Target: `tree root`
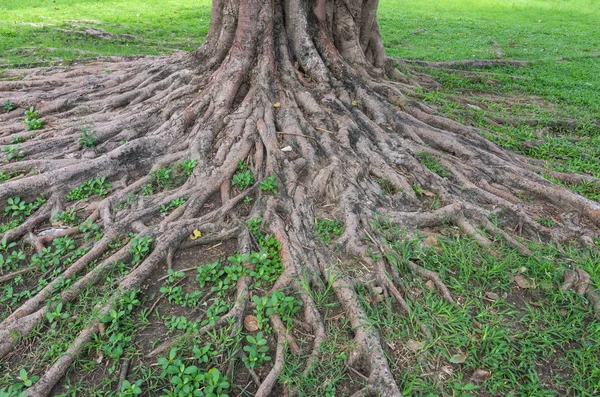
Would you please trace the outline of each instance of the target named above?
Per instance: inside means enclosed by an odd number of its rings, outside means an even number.
[[[8,77],[26,76],[20,80],[0,81],[0,95],[19,105],[19,111],[0,115],[0,145],[24,135],[19,113],[34,104],[47,125],[23,145],[25,158],[9,160],[5,150],[0,170],[11,177],[0,185],[0,200],[17,197],[29,200],[42,193],[49,201],[3,236],[10,242],[29,236],[39,252],[60,235],[79,239],[78,227],[40,237],[36,229],[51,222],[57,212],[75,208],[100,227],[105,235],[36,294],[9,309],[11,314],[0,323],[0,360],[18,345],[15,333],[25,338],[46,319],[46,313],[58,304],[77,301],[85,290],[106,282],[104,276],[122,262],[131,266],[114,280],[117,290],[99,312],[109,312],[121,296],[141,288],[149,279],[160,280],[159,265],[171,264],[178,250],[236,239],[239,253],[252,252],[253,238],[242,222],[262,217],[261,230],[278,240],[283,271],[270,290],[290,290],[303,302],[302,320],[314,337],[304,373],[312,369],[326,335],[323,319],[310,293],[330,285],[352,326],[357,349],[349,357],[347,367],[365,369],[365,389],[355,395],[400,396],[400,389],[393,378],[377,331],[370,323],[354,288],[359,283],[392,298],[407,315],[415,303],[401,287],[400,267],[385,262],[388,254],[377,231],[368,232],[376,213],[409,237],[452,224],[487,248],[493,244],[486,232],[529,255],[520,238],[547,241],[588,241],[599,234],[600,205],[555,185],[538,174],[540,169],[523,158],[498,147],[481,137],[477,130],[438,116],[430,106],[406,99],[417,83],[402,74],[385,55],[375,17],[377,2],[355,1],[329,9],[327,0],[314,1],[314,18],[295,0],[256,1],[213,1],[213,18],[205,46],[192,53],[161,57],[106,59],[84,65],[7,72]],[[31,396],[47,396],[100,326],[96,317],[87,324],[67,349],[28,391]],[[255,395],[268,396],[284,366],[286,349],[301,350],[279,318],[270,316],[278,339],[275,363]],[[200,335],[232,321],[239,327],[250,304],[250,275],[239,278],[232,309],[214,324],[200,328]],[[85,182],[105,177],[107,198],[88,197],[72,204],[65,196]],[[334,251],[321,242],[315,218],[339,220],[345,226]],[[453,296],[438,273],[402,257],[409,271],[434,283],[442,298],[453,304]],[[573,222],[549,230],[538,224],[541,208],[561,214],[575,214]],[[419,66],[459,68],[525,64],[521,61],[492,60],[438,64],[426,63]],[[111,244],[134,232],[153,241],[142,260],[131,240],[115,252]],[[83,126],[92,125],[98,141],[94,151],[83,150],[78,140]],[[577,288],[598,309],[598,293],[575,279],[564,288]],[[357,257],[362,266],[345,273],[336,262]],[[231,184],[242,168],[253,176],[247,187]],[[147,354],[158,355],[183,340],[175,336]],[[382,254],[381,259],[368,259],[366,236]],[[0,278],[0,283],[35,269],[26,266]],[[564,181],[590,182],[589,177],[550,174]],[[168,173],[182,178],[163,185],[157,180]],[[183,178],[184,160],[195,164]],[[196,228],[203,236],[193,241],[188,238]],[[165,210],[177,198],[181,206]],[[491,222],[492,214],[502,222]],[[424,336],[430,331],[421,324]]]

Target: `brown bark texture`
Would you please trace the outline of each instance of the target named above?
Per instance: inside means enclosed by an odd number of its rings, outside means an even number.
[[[498,147],[481,137],[477,130],[439,116],[429,107],[412,99],[418,79],[400,71],[409,68],[386,57],[376,17],[378,0],[213,0],[210,29],[204,45],[194,52],[162,57],[112,58],[66,67],[8,71],[0,86],[0,98],[9,98],[22,109],[35,105],[47,124],[34,134],[23,130],[21,111],[0,114],[0,144],[10,146],[15,137],[35,137],[18,145],[25,157],[11,162],[4,151],[1,172],[17,176],[0,185],[0,201],[13,197],[31,198],[43,192],[49,200],[19,226],[3,234],[11,242],[28,236],[39,250],[59,235],[35,235],[36,228],[67,207],[66,194],[90,178],[105,177],[113,183],[109,196],[100,200],[79,202],[79,209],[103,228],[104,235],[87,254],[68,266],[47,286],[17,307],[0,324],[0,356],[8,355],[31,330],[47,321],[45,315],[58,302],[73,302],[85,287],[102,282],[102,273],[131,256],[128,245],[104,257],[113,238],[134,232],[154,238],[151,252],[138,266],[119,280],[119,289],[99,312],[107,313],[122,295],[141,287],[148,278],[164,276],[156,270],[168,262],[194,229],[220,231],[205,235],[197,243],[212,244],[235,236],[240,252],[248,251],[253,243],[245,223],[236,210],[247,195],[253,197],[250,215],[263,217],[263,228],[278,239],[285,268],[272,290],[293,289],[304,303],[304,320],[314,337],[312,356],[317,360],[325,334],[322,317],[304,286],[332,285],[354,331],[356,351],[349,355],[348,366],[364,369],[365,387],[355,395],[400,396],[400,391],[392,375],[377,330],[369,324],[356,292],[358,284],[392,297],[408,316],[410,308],[397,282],[402,277],[395,265],[385,260],[385,239],[370,228],[375,213],[388,219],[411,237],[420,230],[431,233],[444,224],[452,224],[487,247],[491,237],[502,239],[526,255],[530,252],[521,239],[555,241],[576,240],[589,245],[600,227],[600,205],[547,181],[523,158]],[[143,198],[143,203],[118,212],[116,206],[151,180],[151,172],[186,159],[194,159],[199,163],[184,184]],[[95,320],[82,331],[67,350],[28,391],[28,396],[47,396],[100,326]],[[258,183],[241,193],[230,186],[239,161],[247,162],[257,182],[275,174],[278,194],[259,189]],[[315,217],[342,219],[345,228],[334,250],[319,242],[315,234]],[[262,381],[256,395],[268,396],[274,388],[285,359],[286,333],[276,326],[279,342],[271,372]],[[520,198],[526,195],[566,216],[561,226],[549,230],[533,220],[534,204]],[[226,318],[242,319],[249,306],[248,276],[238,280],[236,303]],[[407,270],[434,283],[441,296],[453,303],[452,295],[436,272],[410,262]],[[93,125],[99,143],[94,151],[84,150],[78,142],[82,125]],[[339,256],[357,261],[370,272],[359,278],[337,265]],[[160,216],[160,207],[181,196],[186,203],[166,216]],[[430,170],[418,160],[426,154],[444,168],[443,176]],[[61,281],[76,276],[77,281],[62,289],[56,288]],[[559,174],[566,180],[586,180],[590,178]],[[219,204],[207,211],[204,204],[216,198]],[[502,219],[501,227],[488,220],[492,214]],[[380,250],[379,260],[367,253]],[[75,227],[59,234],[79,233]],[[391,187],[383,193],[381,180]]]

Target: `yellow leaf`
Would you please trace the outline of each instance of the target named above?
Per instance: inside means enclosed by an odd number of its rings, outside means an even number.
[[[198,229],[194,229],[191,236],[190,237],[191,240],[195,240],[201,237],[202,235],[202,234]]]
[[[282,105],[278,102],[273,105],[275,108],[280,108],[281,106]]]

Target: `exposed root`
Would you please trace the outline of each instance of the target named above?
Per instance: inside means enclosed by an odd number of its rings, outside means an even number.
[[[564,275],[564,282],[562,286],[562,290],[572,290],[581,295],[587,298],[597,315],[600,316],[600,292],[596,289],[590,276],[587,272],[580,268],[575,268],[574,271],[566,271]]]
[[[59,237],[68,237],[90,250],[68,265],[58,261],[44,287],[12,308],[0,325],[0,359],[8,354],[44,322],[56,305],[78,301],[85,290],[104,284],[109,272],[117,289],[99,312],[108,313],[122,295],[139,290],[148,280],[163,281],[159,266],[173,267],[176,251],[237,238],[238,253],[262,250],[245,225],[248,219],[264,218],[260,228],[278,241],[283,270],[268,292],[289,291],[303,303],[301,322],[312,339],[305,372],[312,370],[326,336],[323,318],[310,293],[331,285],[352,327],[357,348],[349,357],[347,370],[365,378],[365,389],[355,395],[400,396],[400,392],[390,370],[377,330],[370,325],[354,287],[363,284],[375,295],[392,298],[406,315],[418,301],[408,301],[399,269],[391,260],[379,232],[370,232],[372,220],[382,216],[408,237],[453,225],[486,247],[493,246],[489,236],[501,239],[526,255],[530,253],[520,238],[547,241],[590,241],[598,235],[600,205],[544,180],[537,166],[486,141],[476,130],[436,115],[432,107],[406,99],[415,83],[396,69],[385,55],[376,20],[377,1],[347,1],[343,7],[324,0],[315,0],[310,14],[305,3],[292,0],[258,1],[213,1],[213,18],[205,46],[192,53],[153,58],[105,59],[85,65],[6,72],[9,78],[25,74],[24,79],[0,81],[0,95],[19,105],[18,111],[0,115],[0,144],[7,148],[14,137],[25,137],[20,117],[23,110],[35,104],[47,125],[22,144],[24,159],[13,159],[3,150],[1,170],[9,178],[0,185],[0,200],[18,197],[30,201],[41,193],[49,200],[3,235],[7,242],[29,239],[37,252],[46,252]],[[32,396],[47,396],[100,327],[98,317],[91,318],[69,347],[27,392]],[[268,396],[285,364],[286,348],[297,354],[301,348],[277,315],[270,315],[278,342],[274,364],[255,395]],[[252,264],[243,262],[248,273],[238,279],[232,308],[212,325],[201,327],[199,336],[233,321],[239,328],[249,307]],[[93,223],[104,237],[84,243],[79,226],[48,233],[39,232],[67,209],[85,217],[84,229]],[[315,218],[338,219],[345,227],[334,250],[319,241],[324,232],[316,233]],[[580,270],[566,278],[565,288],[575,288],[599,310],[598,293]],[[439,274],[402,257],[409,270],[434,283],[444,300],[455,302]],[[570,222],[549,230],[535,221],[545,209],[570,217]],[[419,66],[459,68],[507,64],[519,66],[524,62],[493,60]],[[98,141],[94,150],[84,150],[79,143],[82,126],[92,125]],[[0,283],[38,270],[38,266],[26,265],[0,277]],[[360,279],[335,263],[353,258],[360,260]],[[165,341],[146,356],[156,356],[183,341],[181,335]],[[68,193],[88,182],[102,186],[85,198]],[[153,241],[142,253],[128,236],[133,233]],[[553,173],[560,181],[598,182],[587,177]],[[381,252],[380,258],[370,258],[368,240]],[[421,324],[422,333],[430,338],[429,330]],[[127,263],[122,274],[114,270]]]

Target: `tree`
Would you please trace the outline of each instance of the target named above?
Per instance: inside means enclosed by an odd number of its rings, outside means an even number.
[[[210,30],[203,46],[191,53],[156,58],[112,59],[69,67],[9,72],[9,77],[25,73],[27,78],[0,82],[0,93],[23,107],[35,106],[48,125],[31,140],[5,150],[3,172],[10,180],[0,185],[0,198],[31,198],[43,192],[48,200],[21,224],[3,234],[8,242],[27,236],[39,250],[58,237],[79,233],[77,226],[42,236],[31,232],[63,210],[68,203],[97,193],[104,199],[83,203],[86,218],[103,227],[104,235],[84,256],[62,269],[62,273],[0,323],[0,355],[6,355],[18,342],[12,334],[28,335],[59,302],[73,301],[86,286],[99,282],[104,271],[137,256],[139,263],[119,280],[119,288],[99,313],[108,314],[121,297],[142,286],[165,261],[170,265],[177,248],[236,238],[239,252],[249,252],[257,242],[244,223],[251,218],[263,218],[261,229],[277,238],[284,269],[271,290],[291,289],[303,301],[305,319],[314,336],[311,361],[317,357],[325,335],[322,319],[305,287],[331,284],[355,331],[356,350],[349,358],[349,365],[360,364],[366,371],[367,387],[356,395],[400,396],[375,329],[368,325],[354,288],[360,284],[394,298],[400,311],[411,312],[396,282],[401,276],[386,256],[385,236],[368,231],[375,213],[387,218],[409,234],[450,222],[485,246],[492,244],[482,231],[500,237],[527,256],[529,250],[513,234],[549,241],[577,240],[589,245],[600,225],[600,205],[547,181],[537,173],[542,169],[486,140],[474,129],[436,115],[427,105],[408,99],[418,82],[399,71],[405,68],[386,57],[376,18],[378,0],[213,0]],[[69,348],[29,391],[29,395],[47,396],[83,347],[102,326],[97,320],[87,326]],[[582,220],[550,230],[532,219],[532,210],[516,194],[534,195],[542,204],[579,214]],[[199,331],[220,326],[231,317],[240,328],[248,306],[250,276],[238,279],[236,304],[220,321]],[[318,240],[315,230],[317,218],[340,218],[343,227],[336,252]],[[279,346],[272,369],[255,395],[266,396],[271,392],[283,363],[285,332],[277,328]],[[4,144],[27,136],[15,111],[0,118],[0,133]],[[453,297],[436,273],[409,261],[410,270],[433,283],[443,297],[452,303]],[[370,271],[360,279],[336,265],[338,257],[359,259]],[[118,251],[110,248],[112,240],[134,231],[139,235]],[[562,181],[598,183],[591,177],[549,172]],[[133,244],[146,235],[154,241],[150,252],[137,252]],[[237,171],[250,172],[248,186],[230,182]],[[179,197],[186,201],[163,218],[159,211]],[[76,275],[82,276],[56,294],[55,288]],[[503,229],[488,219],[492,213],[503,217]],[[195,229],[205,234],[192,241],[185,241]],[[440,205],[432,208],[427,196],[437,196]],[[145,192],[146,196],[129,203],[128,198]],[[82,138],[81,127],[93,125]],[[213,208],[204,207],[209,202],[219,203]]]

